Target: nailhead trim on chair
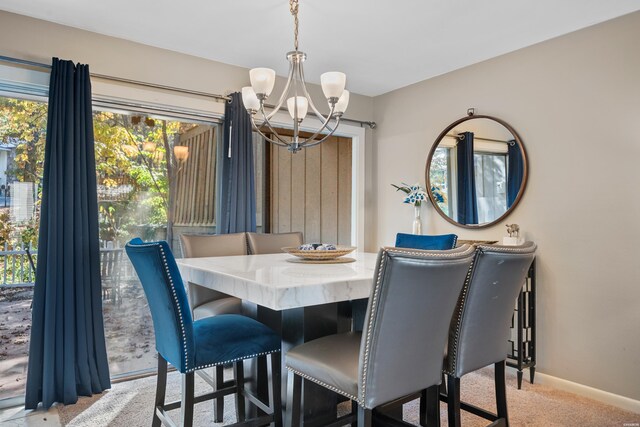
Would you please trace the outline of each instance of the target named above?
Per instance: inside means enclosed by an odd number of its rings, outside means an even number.
[[[297,375],[303,378],[318,384],[328,389],[344,396],[359,403],[359,399],[355,396],[345,392],[341,390],[322,381],[308,375],[302,373],[288,366],[287,365],[287,369]]]
[[[242,360],[252,359],[256,357],[263,356],[279,352],[282,350],[274,350],[274,351],[258,353],[251,355],[237,358],[221,362],[210,364],[198,366],[187,370],[187,374],[194,371],[226,364],[236,362]]]
[[[453,344],[453,352],[448,351],[447,358],[448,363],[444,370],[445,373],[449,375],[455,375],[458,347],[460,335],[460,327],[462,320],[464,310],[466,306],[466,299],[468,295],[469,285],[471,280],[476,257],[475,257],[471,264],[461,293],[461,302],[456,308],[456,317],[455,334]],[[487,250],[491,252],[522,253],[529,253],[537,248],[534,243],[533,245],[510,247],[505,246],[483,245],[477,245],[476,250],[483,253]]]
[[[362,398],[357,400],[361,406],[365,407],[366,386],[368,369],[369,356],[371,341],[371,333],[375,316],[377,313],[377,306],[381,280],[384,269],[385,261],[389,249],[384,248],[381,256],[372,300],[366,339],[365,344],[365,350],[363,363],[362,380],[362,386],[360,394]],[[409,253],[404,251],[396,251],[394,252]]]
[[[365,344],[365,351],[363,365],[361,399],[357,402],[365,408],[367,374],[368,370],[369,355],[371,342],[371,333],[375,316],[378,308],[378,300],[384,267],[385,256],[390,252],[411,255],[417,255],[425,257],[448,258],[463,257],[475,251],[471,246],[463,251],[456,251],[452,252],[444,251],[411,251],[399,249],[394,247],[384,248],[382,250],[381,262],[379,267],[371,305],[371,310]]]
[[[478,245],[477,247],[483,251],[488,250],[491,252],[499,252],[522,253],[530,253],[536,249],[536,244],[524,246],[500,246]]]
[[[436,250],[429,250],[413,251],[405,250],[394,247],[386,247],[382,249],[387,252],[397,253],[411,255],[417,255],[425,257],[444,258],[448,258],[461,257],[466,255],[474,250],[473,246],[469,246],[469,248],[463,251],[458,251],[448,250],[444,251]]]
[[[449,370],[449,366],[445,367],[445,374],[454,375],[456,364],[459,339],[460,323],[461,325],[463,311],[466,306],[466,300],[468,293],[469,285],[472,275],[475,262],[475,256],[469,267],[461,293],[460,302],[456,308],[456,320],[455,331],[456,331],[453,344],[453,352],[448,351],[447,356],[447,361],[453,361],[448,364],[452,366]]]
[[[277,350],[259,353],[244,357],[237,358],[221,362],[199,366],[191,368],[188,368],[188,353],[187,348],[185,328],[180,306],[178,301],[177,296],[173,282],[169,272],[169,267],[166,259],[166,255],[161,244],[140,244],[138,245],[131,245],[131,247],[147,247],[158,246],[160,250],[164,268],[171,286],[172,294],[178,310],[178,315],[180,323],[183,345],[185,353],[185,372],[188,373],[198,370],[221,365],[243,360],[249,359],[278,352],[282,350]]]
[[[183,317],[177,296],[174,284],[172,279],[163,246],[158,244],[160,251],[164,268],[171,288],[172,293],[178,312],[178,316],[180,324],[184,352],[185,370],[189,371],[188,370],[188,352],[186,336]]]

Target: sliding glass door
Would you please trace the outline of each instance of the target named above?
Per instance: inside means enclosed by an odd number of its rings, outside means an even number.
[[[156,365],[155,344],[151,317],[143,291],[123,249],[127,241],[134,237],[140,237],[146,240],[169,240],[177,257],[181,254],[179,235],[183,233],[213,233],[215,229],[214,206],[215,192],[216,126],[135,113],[95,111],[94,115],[101,251],[103,306],[107,347],[112,377],[119,377],[154,369]]]
[[[181,256],[179,235],[183,233],[215,233],[215,189],[217,133],[217,124],[119,111],[94,111],[94,120],[103,306],[105,329],[111,374],[116,378],[154,369],[156,365],[154,335],[146,298],[123,249],[127,241],[134,237],[146,239],[169,239],[177,257]],[[0,97],[0,401],[9,398],[21,398],[24,394],[31,327],[31,305],[37,260],[37,243],[47,115],[47,102]]]
[[[24,395],[31,327],[31,305],[37,258],[37,243],[41,187],[46,129],[47,104],[43,102],[0,97],[0,400]]]

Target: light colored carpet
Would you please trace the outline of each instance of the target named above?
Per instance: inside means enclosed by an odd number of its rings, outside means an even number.
[[[622,426],[640,422],[640,414],[635,414],[582,397],[537,384],[531,385],[525,381],[522,390],[517,390],[515,376],[512,370],[508,370],[508,406],[511,426],[523,426],[549,427],[562,426],[592,426],[596,427],[615,426]],[[81,398],[77,404],[59,407],[60,419],[64,426],[116,426],[133,427],[150,425],[155,391],[155,376],[142,379],[115,384],[112,389],[90,398]],[[493,384],[493,370],[489,367],[468,375],[462,378],[462,400],[495,411],[495,402]],[[225,408],[224,424],[212,423],[212,402],[204,402],[195,406],[195,426],[219,426],[235,422],[235,413],[233,397],[227,396]],[[171,373],[169,377],[167,388],[169,392],[167,401],[179,399],[180,379],[178,373]],[[404,412],[405,421],[418,425],[418,400],[405,405]],[[463,412],[462,425],[466,427],[486,426],[490,422]],[[196,391],[203,392],[208,390],[207,385],[196,376]],[[446,427],[446,406],[441,404],[442,425]],[[179,419],[179,410],[169,412],[177,422]]]

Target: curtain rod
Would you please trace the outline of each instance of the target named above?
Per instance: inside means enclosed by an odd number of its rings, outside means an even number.
[[[511,145],[515,144],[515,140],[510,140],[508,141],[495,139],[478,137],[474,136],[474,140],[479,140],[493,142],[501,143],[505,143]],[[464,135],[460,134],[447,134],[446,136],[460,140],[464,139]]]
[[[157,84],[122,78],[102,74],[90,73],[91,77],[123,83],[136,85],[187,94],[213,98],[219,101],[227,101],[231,99],[230,97],[222,95],[209,93],[198,91]],[[51,65],[37,62],[4,56],[0,56],[0,61],[10,63],[51,70]]]
[[[221,102],[232,100],[229,96],[204,92],[164,85],[117,77],[101,74],[91,73],[91,77],[123,83],[158,89],[180,93],[211,98]],[[12,57],[0,55],[0,62],[3,62],[50,70],[52,65]],[[372,121],[364,121],[345,118],[341,120],[368,126],[372,129],[376,129],[376,123]]]

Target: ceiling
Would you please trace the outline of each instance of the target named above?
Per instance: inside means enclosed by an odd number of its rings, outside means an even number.
[[[639,0],[453,0],[387,0],[300,0],[300,49],[309,55],[304,69],[308,80],[318,83],[321,72],[339,70],[348,74],[347,86],[352,92],[374,96],[607,20],[635,11],[640,9]],[[1,9],[99,33],[248,68],[262,66],[273,68],[282,76],[287,72],[286,52],[293,49],[293,24],[287,0],[55,0],[0,0]]]

